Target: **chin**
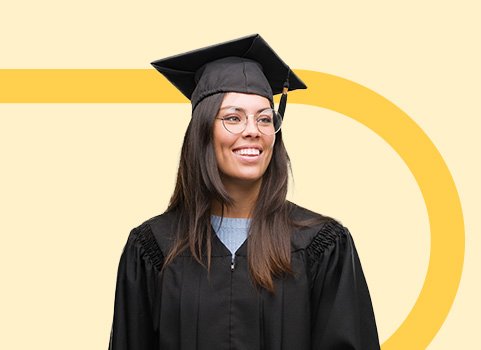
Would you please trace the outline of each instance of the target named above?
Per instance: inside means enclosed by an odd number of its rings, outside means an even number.
[[[258,183],[262,181],[262,174],[238,174],[234,175],[228,174],[222,174],[222,180],[224,184],[228,186],[229,184],[244,185],[253,185]]]

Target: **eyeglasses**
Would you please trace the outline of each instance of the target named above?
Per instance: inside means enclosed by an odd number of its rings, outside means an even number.
[[[220,110],[220,116],[215,118],[221,120],[225,129],[232,134],[240,134],[247,128],[248,118],[249,116],[253,116],[259,131],[265,135],[273,135],[281,129],[282,119],[281,115],[273,109],[269,108],[259,111],[255,115],[251,114],[247,115],[244,109],[237,107],[229,107]]]

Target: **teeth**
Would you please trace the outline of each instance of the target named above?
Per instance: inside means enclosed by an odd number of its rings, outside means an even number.
[[[239,149],[234,151],[235,154],[242,155],[256,156],[260,154],[260,152],[258,149],[250,148],[242,148],[244,149]]]

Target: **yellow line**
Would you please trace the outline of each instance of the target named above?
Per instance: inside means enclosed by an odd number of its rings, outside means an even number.
[[[380,95],[356,83],[324,73],[300,70],[295,72],[310,86],[308,91],[294,91],[289,98],[290,103],[300,103],[329,109],[351,117],[365,125],[384,139],[399,154],[416,178],[427,207],[431,229],[431,244],[430,261],[425,281],[417,301],[402,324],[383,344],[382,350],[421,350],[426,348],[444,322],[456,296],[463,268],[465,243],[463,214],[457,190],[451,175],[441,155],[423,130],[400,109]],[[153,69],[131,70],[127,69],[111,70],[0,70],[0,103],[176,103],[189,102],[170,83]]]
[[[186,98],[175,89],[169,82],[153,69],[0,69],[0,103],[176,103],[189,102]]]

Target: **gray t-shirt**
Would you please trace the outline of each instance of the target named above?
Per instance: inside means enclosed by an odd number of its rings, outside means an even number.
[[[234,257],[235,253],[244,242],[247,238],[248,233],[251,221],[251,219],[247,218],[230,218],[211,215],[211,223],[214,230],[221,241],[225,246],[229,249]]]

